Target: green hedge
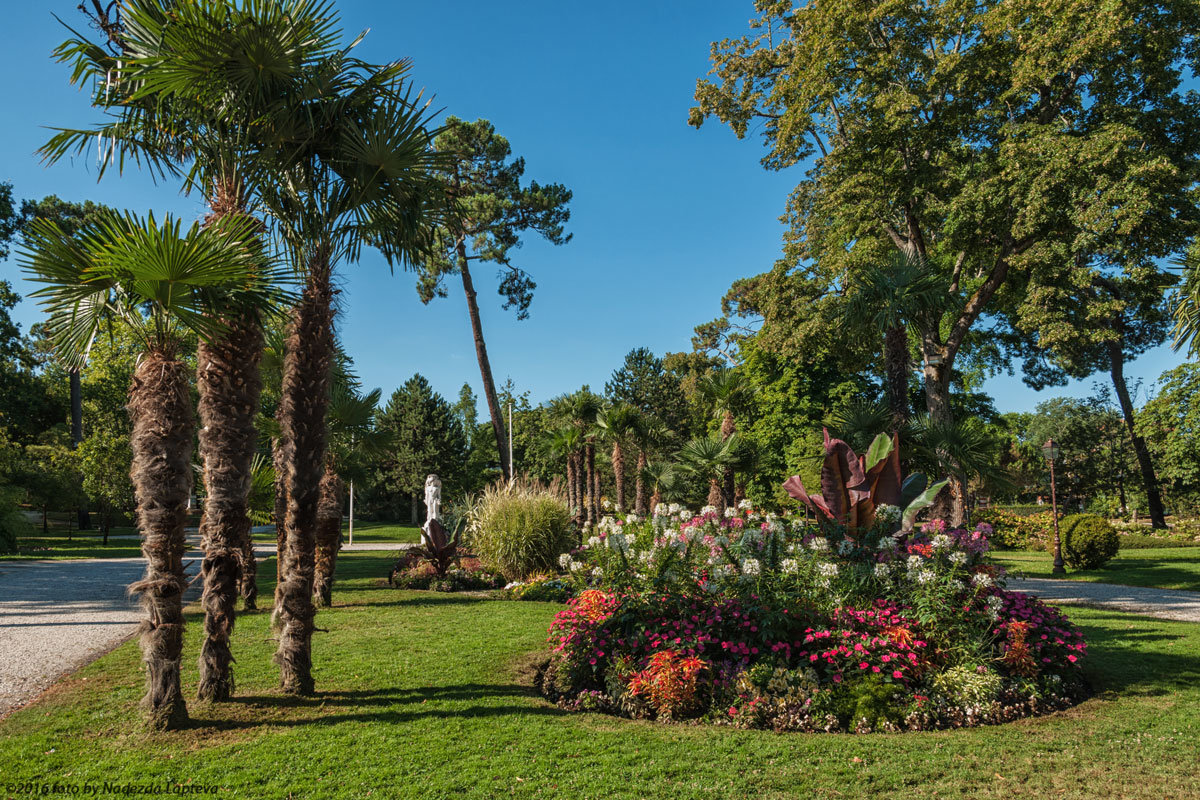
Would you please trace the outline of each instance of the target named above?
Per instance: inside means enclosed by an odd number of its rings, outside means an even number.
[[[1113,526],[1105,519],[1097,515],[1085,514],[1078,514],[1065,517],[1060,521],[1064,559],[1069,567],[1080,570],[1090,570],[1102,567],[1117,554],[1120,546],[1119,536]]]

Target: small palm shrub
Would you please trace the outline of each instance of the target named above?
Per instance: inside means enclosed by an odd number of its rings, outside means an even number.
[[[1081,514],[1065,517],[1060,524],[1063,540],[1063,552],[1065,560],[1070,567],[1083,570],[1100,568],[1116,555],[1120,547],[1120,538],[1114,527],[1105,519],[1096,515]]]
[[[571,549],[575,538],[571,525],[569,508],[565,498],[557,486],[548,487],[533,481],[518,479],[509,483],[499,482],[484,490],[473,505],[469,516],[468,531],[470,549],[486,566],[499,572],[510,580],[520,580],[535,573],[550,571],[557,565],[559,555]]]

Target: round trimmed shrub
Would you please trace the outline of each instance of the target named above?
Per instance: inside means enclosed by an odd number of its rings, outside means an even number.
[[[484,490],[469,513],[469,545],[472,552],[488,567],[501,573],[511,582],[540,572],[553,571],[560,555],[575,545],[568,506],[560,492],[534,482],[519,480],[507,484],[500,482]]]
[[[1060,522],[1064,559],[1069,567],[1082,570],[1097,569],[1103,566],[1117,554],[1120,547],[1120,538],[1114,527],[1104,518],[1089,514],[1079,514],[1066,517]]]

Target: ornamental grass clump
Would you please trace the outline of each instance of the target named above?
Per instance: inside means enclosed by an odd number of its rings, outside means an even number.
[[[568,505],[560,490],[554,484],[548,487],[533,481],[519,479],[509,482],[499,482],[485,489],[470,509],[468,523],[469,548],[486,566],[499,572],[512,582],[557,566],[560,555],[573,547],[574,537]]]
[[[720,724],[781,730],[857,732],[915,730],[1001,722],[1070,705],[1088,694],[1080,667],[1087,645],[1065,616],[1025,594],[1004,590],[1004,570],[987,562],[990,526],[956,530],[935,519],[919,525],[899,507],[846,493],[855,502],[809,523],[801,516],[762,513],[747,502],[721,512],[710,506],[697,513],[660,503],[652,517],[605,517],[583,544],[563,556],[561,565],[576,594],[549,629],[550,656],[539,676],[540,691],[563,707],[666,720],[698,719]]]

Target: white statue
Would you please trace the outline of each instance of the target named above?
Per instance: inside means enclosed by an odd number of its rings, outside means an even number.
[[[440,523],[440,506],[442,483],[436,474],[431,474],[427,476],[425,484],[425,503],[427,507],[427,519],[426,526],[430,520],[438,520]]]

